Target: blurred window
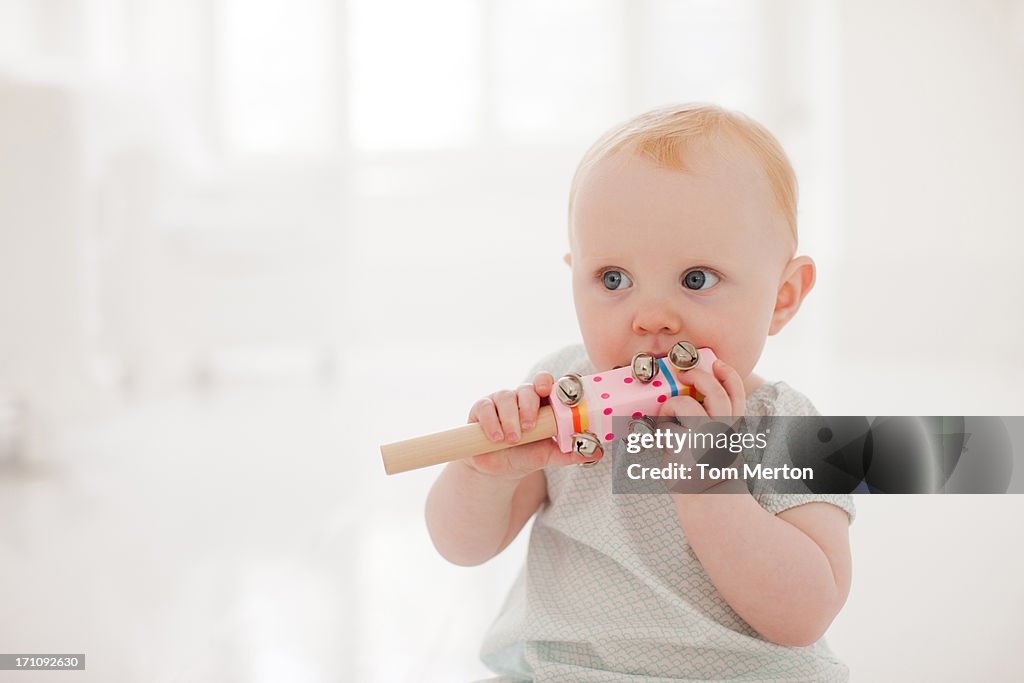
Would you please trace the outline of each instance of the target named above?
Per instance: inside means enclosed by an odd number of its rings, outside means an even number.
[[[437,0],[429,3],[410,0],[352,0],[348,5],[349,36],[351,141],[356,148],[376,150],[425,149],[468,145],[477,139],[478,131],[481,72],[481,47],[480,20],[482,3],[475,0]]]
[[[235,153],[325,155],[333,151],[338,139],[336,57],[334,53],[336,36],[335,3],[330,0],[222,0],[218,26],[220,97],[222,136],[227,151]]]
[[[627,5],[620,0],[570,0],[552,3],[541,0],[498,0],[495,4],[492,39],[494,52],[493,96],[494,129],[500,137],[517,141],[570,143],[590,138],[589,129],[605,127],[622,116],[627,94],[623,88],[629,63],[624,35],[628,28]]]

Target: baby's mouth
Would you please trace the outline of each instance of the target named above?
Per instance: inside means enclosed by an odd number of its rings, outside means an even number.
[[[668,359],[670,354],[676,345],[674,343],[665,349],[644,349],[638,352],[652,355],[655,359]],[[626,367],[632,367],[635,355],[624,361],[624,363],[615,365],[613,369],[618,369]],[[694,345],[695,348],[699,349],[701,347],[692,342],[688,342]],[[686,340],[680,339],[677,342]]]

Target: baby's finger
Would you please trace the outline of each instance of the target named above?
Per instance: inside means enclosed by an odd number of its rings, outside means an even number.
[[[745,415],[745,406],[746,396],[743,382],[736,370],[720,359],[716,359],[713,365],[713,369],[715,376],[722,384],[731,401],[732,409],[732,415],[737,416],[741,416]]]
[[[669,417],[684,418],[679,420],[680,424],[687,426],[685,418],[695,418],[706,420],[708,416],[704,409],[698,401],[690,396],[678,396],[670,398],[660,405],[659,416],[664,417]]]
[[[725,389],[716,377],[702,368],[695,368],[690,370],[679,373],[680,380],[684,383],[694,387],[704,396],[703,406],[708,416],[728,416],[732,414],[732,405],[730,398]]]
[[[524,432],[531,430],[536,425],[540,399],[532,384],[523,384],[517,390],[517,395],[519,411],[519,421]]]
[[[550,396],[554,385],[554,379],[550,372],[541,372],[536,374],[533,380],[533,387],[539,397],[544,398]]]
[[[516,393],[508,390],[494,393],[494,400],[498,415],[504,435],[505,441],[513,444],[518,442],[521,432],[519,418],[518,402]]]
[[[476,422],[480,424],[481,428],[490,440],[496,442],[504,441],[504,435],[493,400],[488,396],[476,402],[470,412],[469,421],[471,423]]]

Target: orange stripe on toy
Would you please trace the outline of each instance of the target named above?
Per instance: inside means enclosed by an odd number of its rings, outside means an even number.
[[[683,395],[690,396],[694,397],[697,401],[702,403],[706,397],[698,391],[693,387],[688,385],[683,385],[680,393]]]
[[[578,433],[586,431],[589,425],[589,423],[586,408],[586,402],[582,402],[576,406],[572,406],[571,411],[574,431]]]

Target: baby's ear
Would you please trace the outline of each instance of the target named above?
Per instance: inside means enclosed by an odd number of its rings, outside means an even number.
[[[566,253],[563,258],[563,260],[571,269],[572,265],[571,253]]]
[[[813,287],[816,277],[816,269],[813,260],[807,256],[800,256],[791,260],[785,267],[780,283],[768,335],[775,335],[796,315],[804,298]]]

